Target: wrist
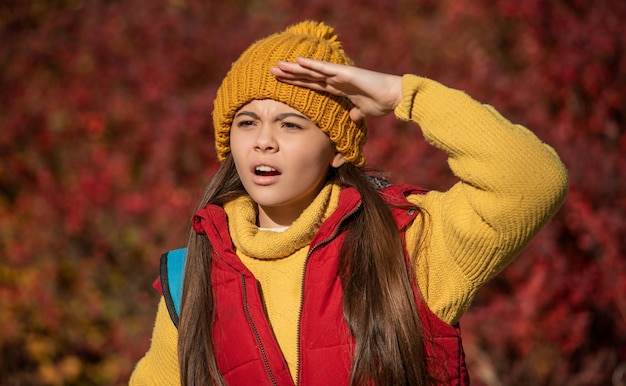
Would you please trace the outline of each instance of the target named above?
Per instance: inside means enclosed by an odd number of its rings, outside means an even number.
[[[390,75],[390,87],[389,91],[390,99],[390,110],[393,111],[399,106],[403,99],[402,88],[402,76]]]

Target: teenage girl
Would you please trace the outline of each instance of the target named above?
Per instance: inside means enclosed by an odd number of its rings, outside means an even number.
[[[413,75],[395,76],[354,67],[329,25],[307,21],[252,44],[232,66],[217,93],[213,114],[217,155],[222,162],[193,218],[188,247],[164,254],[158,286],[163,296],[159,305],[151,346],[131,377],[132,385],[363,385],[469,384],[458,324],[480,287],[512,261],[557,210],[567,191],[567,173],[557,154],[528,130],[505,119],[495,109],[432,80]],[[426,191],[411,186],[395,185],[364,173],[363,145],[368,131],[363,117],[393,113],[398,119],[416,122],[428,143],[448,153],[450,169],[461,180],[446,192]]]

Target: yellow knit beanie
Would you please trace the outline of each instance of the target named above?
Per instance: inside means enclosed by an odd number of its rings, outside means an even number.
[[[218,90],[214,104],[213,119],[215,131],[215,142],[218,159],[222,162],[230,151],[229,137],[231,124],[235,114],[241,107],[253,100],[270,99],[282,102],[298,110],[315,122],[334,144],[337,151],[341,153],[347,161],[357,166],[364,166],[363,148],[367,135],[367,128],[364,120],[353,122],[348,115],[353,105],[348,98],[308,89],[279,82],[269,69],[280,61],[294,61],[298,56],[342,64],[353,65],[352,61],[345,53],[332,27],[320,22],[304,21],[254,43],[233,64]]]

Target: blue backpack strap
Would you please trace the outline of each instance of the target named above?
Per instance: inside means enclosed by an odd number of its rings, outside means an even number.
[[[187,248],[173,250],[166,253],[161,256],[160,267],[160,275],[163,294],[169,314],[175,326],[178,328],[180,312],[180,305],[182,300],[182,296],[184,273],[185,264],[186,260]]]

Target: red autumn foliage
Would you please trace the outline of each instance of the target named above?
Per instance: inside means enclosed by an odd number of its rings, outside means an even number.
[[[472,380],[479,385],[626,385],[626,156],[625,113],[626,109],[626,43],[622,27],[626,21],[626,3],[619,1],[462,0],[458,1],[315,0],[307,1],[270,0],[226,2],[197,0],[111,1],[11,1],[0,4],[0,274],[0,378],[5,385],[125,384],[133,367],[148,347],[158,297],[150,285],[157,274],[159,254],[184,244],[191,212],[216,165],[210,116],[212,98],[230,63],[254,40],[305,18],[324,20],[335,26],[346,49],[360,66],[393,73],[414,73],[431,77],[495,106],[505,116],[528,127],[556,149],[570,170],[570,192],[562,209],[513,264],[481,290],[474,305],[461,321]],[[454,182],[441,153],[424,144],[417,128],[386,118],[370,120],[371,134],[366,150],[368,163],[390,171],[392,181],[413,183],[432,189],[445,189]]]

